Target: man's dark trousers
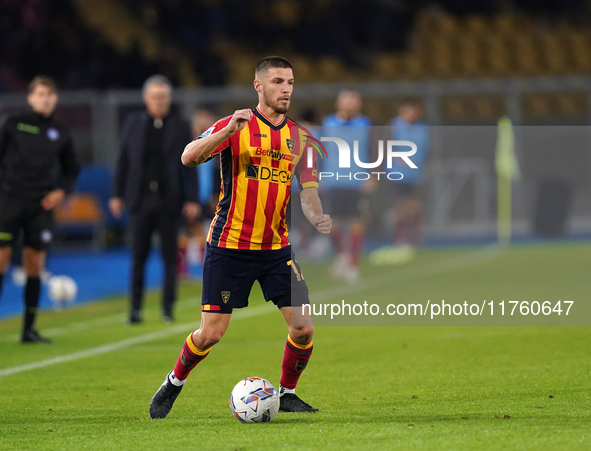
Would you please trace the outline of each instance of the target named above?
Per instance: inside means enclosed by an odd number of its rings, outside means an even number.
[[[164,265],[163,316],[171,316],[174,302],[176,298],[176,284],[177,280],[176,265],[178,232],[180,219],[178,213],[171,213],[166,204],[166,200],[158,193],[144,193],[140,208],[131,213],[132,242],[133,256],[132,285],[131,289],[132,297],[132,311],[137,312],[141,311],[144,289],[145,265],[151,249],[151,238],[153,233],[157,232],[160,239],[160,249]]]

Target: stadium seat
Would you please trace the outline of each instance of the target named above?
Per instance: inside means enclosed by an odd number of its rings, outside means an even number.
[[[111,196],[112,182],[112,176],[111,171],[106,165],[86,165],[81,168],[75,189],[76,193],[90,193],[96,196],[105,215],[105,224],[108,229],[118,228],[122,226],[122,222],[115,219],[110,213],[108,207],[108,202]],[[127,223],[127,215],[122,219],[124,227]]]
[[[59,235],[68,236],[85,236],[90,234],[92,238],[93,246],[98,249],[104,248],[105,242],[105,227],[104,214],[99,201],[93,194],[85,193],[74,193],[56,207],[55,212],[56,233]]]

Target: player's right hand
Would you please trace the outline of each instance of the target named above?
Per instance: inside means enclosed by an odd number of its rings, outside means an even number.
[[[123,199],[116,197],[114,197],[109,200],[109,209],[115,219],[120,219],[123,213],[124,207],[124,203]]]
[[[245,109],[241,110],[236,110],[232,117],[227,126],[228,130],[233,134],[240,131],[245,128],[246,124],[253,118],[253,114],[251,109]]]

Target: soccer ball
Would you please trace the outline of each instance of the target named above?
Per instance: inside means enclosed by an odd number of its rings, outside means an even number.
[[[262,422],[269,422],[274,419],[279,409],[280,401],[278,392],[270,382],[260,377],[249,377],[238,382],[232,391],[230,398],[230,405],[233,415],[240,421],[245,423]]]
[[[54,302],[54,308],[59,309],[63,308],[68,304],[73,302],[77,294],[78,288],[74,280],[68,276],[63,275],[61,276],[53,276],[47,282],[49,298]]]

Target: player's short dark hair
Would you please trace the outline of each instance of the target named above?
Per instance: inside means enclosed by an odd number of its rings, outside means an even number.
[[[255,71],[255,78],[258,74],[271,68],[288,68],[292,69],[292,66],[288,60],[282,57],[278,56],[269,56],[262,59],[257,65]]]
[[[38,75],[32,79],[28,86],[28,93],[32,93],[38,85],[49,87],[53,92],[57,92],[57,86],[55,82],[51,77],[44,75]]]

